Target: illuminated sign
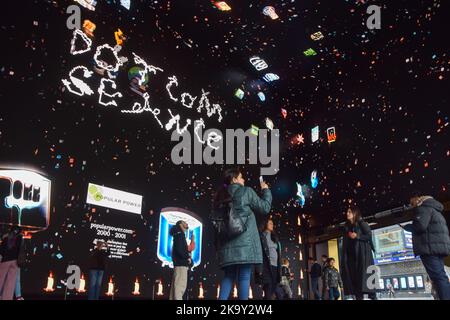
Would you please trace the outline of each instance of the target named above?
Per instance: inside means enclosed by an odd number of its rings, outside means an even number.
[[[281,78],[277,75],[273,73],[268,73],[264,75],[263,79],[267,82],[272,82],[280,79]]]
[[[319,126],[317,126],[311,129],[311,138],[313,143],[317,141],[318,141],[319,137]]]
[[[278,19],[279,17],[275,11],[275,8],[271,6],[267,6],[263,8],[263,14],[270,17],[273,20]]]
[[[314,49],[311,48],[307,49],[307,50],[303,52],[305,56],[313,56],[317,55],[316,51]]]
[[[114,36],[116,41],[116,43],[118,46],[122,46],[124,41],[126,38],[122,31],[120,30],[122,29],[118,29],[118,30],[114,32]]]
[[[265,69],[268,68],[268,64],[261,58],[257,56],[254,56],[249,59],[250,63],[254,66],[257,71],[260,71]]]
[[[223,11],[230,11],[231,9],[231,7],[224,1],[218,1],[213,4],[220,10]]]
[[[46,229],[49,225],[50,213],[51,180],[35,172],[29,170],[15,169],[0,169],[0,223],[20,226],[30,230],[30,231]]]
[[[258,92],[258,94],[257,94],[260,100],[260,101],[264,102],[266,99],[265,94],[262,92]]]
[[[193,263],[193,267],[197,267],[201,263],[202,243],[202,238],[203,224],[195,214],[187,210],[179,208],[173,208],[169,207],[161,210],[159,222],[159,228],[157,248],[157,257],[162,263],[163,267],[166,266],[173,268],[172,254],[173,238],[170,234],[170,229],[175,225],[177,221],[182,220],[188,224],[189,228],[186,232],[186,239],[189,246],[192,236],[194,236],[195,242],[195,248],[191,253],[191,258]]]
[[[318,181],[317,172],[315,169],[311,174],[311,184],[312,188],[314,188],[315,189],[318,185]]]
[[[335,127],[331,127],[327,129],[327,135],[328,143],[331,143],[336,141],[336,132]]]
[[[93,38],[94,36],[94,34],[93,34],[96,28],[96,26],[92,21],[88,20],[84,20],[83,25],[83,30],[89,37]]]
[[[92,11],[95,11],[95,7],[97,3],[97,1],[95,0],[73,0],[78,3],[84,7]]]
[[[252,124],[251,127],[251,134],[252,134],[256,136],[258,136],[259,131],[259,127],[256,127],[258,126]]]
[[[236,97],[241,100],[243,99],[244,95],[244,91],[242,89],[238,88],[235,92],[234,96],[235,94],[235,98]]]
[[[311,39],[315,41],[317,41],[323,39],[324,36],[323,35],[319,30],[318,32],[316,32],[312,34],[311,35]]]
[[[130,4],[131,4],[130,2],[132,1],[128,0],[120,0],[120,4],[125,8],[128,10],[130,9]]]
[[[306,199],[303,193],[303,190],[301,184],[297,182],[296,184],[297,186],[297,192],[296,197],[297,195],[297,200],[301,207],[303,207],[305,205]]]
[[[269,118],[267,118],[269,117],[265,118],[265,123],[266,127],[270,130],[273,130],[274,129],[274,125],[273,121]]]
[[[89,182],[86,203],[90,204],[104,207],[128,212],[137,214],[141,214],[142,204],[142,196],[135,194],[114,189],[103,186],[97,185]]]

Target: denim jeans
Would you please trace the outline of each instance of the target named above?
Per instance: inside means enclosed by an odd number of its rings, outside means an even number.
[[[90,272],[89,283],[88,300],[99,300],[100,292],[102,285],[102,280],[104,272],[104,270],[99,270],[92,269]]]
[[[237,282],[238,286],[238,296],[239,300],[248,300],[249,296],[249,291],[252,266],[252,264],[242,264],[240,265],[233,265],[225,267],[224,270],[225,274],[223,279],[222,279],[220,287],[219,300],[228,300],[233,287],[234,282]]]
[[[444,268],[444,256],[424,255],[420,256],[420,257],[425,268],[432,282],[435,287],[438,294],[440,300],[450,300],[450,284]]]
[[[329,300],[338,300],[340,296],[339,288],[337,287],[330,287],[329,290]]]
[[[22,296],[21,293],[21,270],[22,269],[18,268],[17,272],[15,288],[15,297],[18,298]]]
[[[311,288],[314,295],[314,299],[316,300],[320,300],[321,298],[321,296],[319,290],[319,277],[311,277]]]

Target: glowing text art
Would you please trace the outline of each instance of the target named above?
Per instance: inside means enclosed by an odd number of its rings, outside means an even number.
[[[122,93],[118,91],[117,86],[114,80],[117,76],[120,69],[128,59],[124,57],[119,56],[120,46],[111,47],[108,43],[97,46],[93,58],[95,63],[94,68],[102,77],[97,91],[98,95],[98,103],[103,106],[114,107],[120,107],[117,100],[123,97]],[[209,97],[210,92],[201,89],[200,95],[193,95],[187,92],[177,92],[177,88],[179,84],[176,75],[167,77],[166,91],[170,99],[189,109],[195,109],[199,114],[203,113],[209,118],[216,116],[219,123],[223,119],[221,106],[215,103],[211,103]],[[199,124],[204,127],[204,121],[200,116],[198,120],[185,119],[184,126],[180,125],[181,119],[180,115],[167,108],[167,113],[170,118],[164,125],[160,118],[161,114],[161,109],[151,104],[149,93],[145,92],[142,95],[143,101],[134,103],[130,108],[120,110],[122,114],[136,114],[151,113],[154,118],[161,129],[168,131],[176,130],[178,134],[182,134],[187,130],[190,125],[196,124],[194,131],[197,133]],[[62,83],[69,92],[79,96],[92,95],[96,92],[83,80],[91,78],[93,74],[87,67],[80,65],[73,68],[69,73],[68,78],[62,79]],[[143,58],[132,52],[134,63],[140,66],[136,78],[139,86],[143,85],[149,78],[149,73],[154,75],[165,72],[162,68],[147,63]],[[92,50],[92,40],[82,31],[78,29],[73,32],[70,51],[71,55],[80,55]],[[203,139],[196,133],[196,136],[200,143],[209,145],[212,140],[216,141],[222,139],[221,135],[217,137],[213,131],[207,139]],[[115,59],[114,63],[110,64],[100,59],[103,51],[110,51]],[[77,39],[81,39],[84,44],[82,48],[77,49],[76,46]]]

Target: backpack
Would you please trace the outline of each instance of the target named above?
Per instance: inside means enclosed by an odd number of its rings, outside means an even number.
[[[236,213],[233,207],[232,200],[228,199],[227,201],[222,203],[222,204],[219,208],[215,209],[211,218],[214,230],[215,230],[216,240],[223,242],[229,241],[235,238],[247,230],[247,226],[243,221],[240,215]]]

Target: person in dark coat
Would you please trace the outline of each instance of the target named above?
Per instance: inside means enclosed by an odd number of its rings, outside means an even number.
[[[214,208],[222,207],[223,203],[231,201],[234,212],[241,217],[243,222],[246,227],[246,230],[231,240],[220,243],[217,251],[219,266],[224,270],[225,275],[221,282],[219,297],[220,300],[228,300],[235,280],[238,282],[238,298],[241,300],[247,300],[249,296],[250,281],[252,268],[256,265],[263,263],[262,247],[256,221],[255,213],[264,214],[268,214],[271,209],[272,196],[267,184],[263,180],[260,184],[262,192],[262,196],[260,198],[252,188],[244,186],[245,182],[239,169],[230,169],[225,172],[224,179],[224,184],[215,195],[214,200]]]
[[[257,267],[257,277],[259,277],[263,285],[264,295],[264,300],[274,300],[275,294],[280,301],[282,299],[281,292],[277,290],[281,281],[281,245],[278,238],[274,232],[274,228],[273,221],[269,218],[264,223],[262,227],[262,231],[260,235],[263,252],[263,263]]]
[[[188,271],[189,267],[192,263],[191,256],[188,246],[186,238],[185,233],[188,229],[188,224],[184,221],[180,220],[170,229],[170,233],[173,238],[172,257],[173,264],[174,270],[169,298],[171,300],[182,300],[187,287],[188,277]]]
[[[411,197],[410,202],[414,208],[415,216],[412,224],[407,225],[403,228],[407,231],[412,232],[413,248],[415,255],[420,257],[425,268],[436,289],[439,299],[444,300],[450,300],[450,284],[444,268],[444,258],[450,254],[450,242],[449,233],[446,221],[442,214],[443,209],[443,205],[430,196],[421,196],[418,192]]]
[[[342,277],[344,289],[344,295],[349,296],[353,296],[358,300],[364,299],[364,294],[368,294],[370,299],[376,299],[375,290],[368,287],[367,280],[371,274],[368,270],[368,267],[374,265],[373,253],[374,249],[370,225],[362,219],[359,208],[355,206],[351,206],[347,211],[347,220],[343,228],[342,269]]]
[[[321,300],[321,297],[319,289],[319,280],[322,276],[323,271],[321,266],[316,260],[311,257],[307,259],[310,266],[309,275],[310,275],[311,287],[312,292],[315,300]]]
[[[92,252],[91,257],[90,270],[89,275],[89,281],[88,300],[98,300],[100,295],[100,289],[101,291],[103,277],[106,267],[106,263],[109,256],[110,252],[108,248],[107,243],[102,240],[97,240],[96,246]]]

